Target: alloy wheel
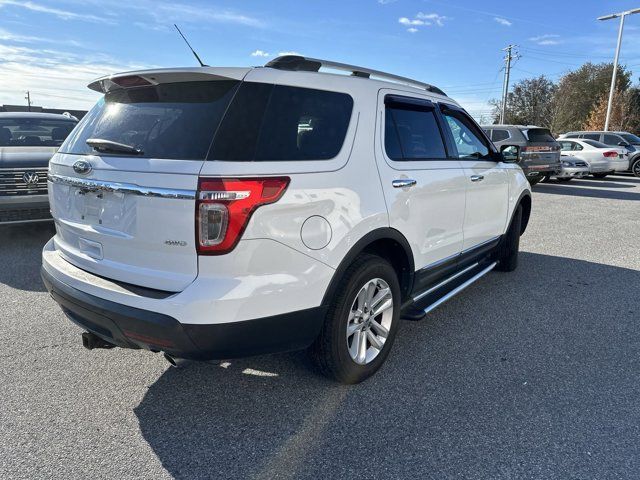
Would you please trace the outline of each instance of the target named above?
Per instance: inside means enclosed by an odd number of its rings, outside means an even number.
[[[365,365],[373,361],[382,350],[388,337],[393,317],[393,295],[387,282],[380,278],[375,278],[367,282],[358,292],[352,304],[349,314],[346,331],[346,338],[348,350],[351,357],[357,364]]]

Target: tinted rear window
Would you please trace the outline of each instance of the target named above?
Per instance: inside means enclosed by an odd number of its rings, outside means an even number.
[[[433,110],[414,110],[409,107],[405,108],[387,106],[385,124],[385,149],[390,159],[398,160],[446,159],[446,153],[443,140]]]
[[[583,134],[582,133],[581,138],[594,140],[599,141],[600,137],[600,134],[594,133],[596,134]]]
[[[248,82],[244,82],[241,86],[216,135],[209,158],[213,160],[242,161],[273,161],[324,160],[334,158],[342,148],[350,120],[354,102],[349,94],[295,87]]]
[[[527,137],[530,142],[541,143],[539,142],[546,143],[554,142],[556,141],[548,129],[529,129],[525,132]]]
[[[56,119],[22,118],[5,118],[0,118],[0,146],[4,147],[11,146],[21,147],[24,146],[46,146],[59,147],[75,126],[77,122],[72,120]]]
[[[77,128],[60,149],[64,153],[85,154],[96,153],[85,141],[90,138],[109,140],[132,146],[143,151],[140,157],[171,159],[205,159],[214,134],[239,82],[238,81],[221,81],[169,83],[150,87],[142,87],[117,90],[107,93],[83,119]]]
[[[507,130],[498,129],[494,129],[493,131],[492,138],[493,142],[497,142],[505,140],[509,138],[509,134]]]
[[[608,145],[605,144],[598,141],[588,139],[584,139],[582,140],[584,143],[597,148],[608,148]]]

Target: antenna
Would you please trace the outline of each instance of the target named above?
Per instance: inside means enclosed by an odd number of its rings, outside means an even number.
[[[205,67],[209,65],[204,64],[198,55],[192,47],[188,41],[179,28],[175,23],[174,26],[189,48],[197,60],[201,67]]]

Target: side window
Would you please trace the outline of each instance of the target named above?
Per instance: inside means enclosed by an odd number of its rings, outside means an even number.
[[[349,94],[295,87],[249,82],[243,82],[227,111],[215,137],[209,158],[213,160],[242,161],[282,161],[327,160],[335,157],[342,147],[349,124],[353,107],[353,100]]]
[[[447,157],[441,133],[433,109],[421,108],[417,106],[392,103],[386,106],[385,119],[385,149],[388,157],[394,160],[413,160],[446,159]]]
[[[493,129],[493,134],[492,141],[497,142],[505,140],[509,138],[509,132],[506,130],[499,129],[495,129],[494,131]]]
[[[593,134],[583,134],[581,138],[589,139],[599,141],[600,139],[600,134],[595,133]]]
[[[484,158],[489,156],[490,151],[480,133],[471,120],[466,117],[462,112],[447,110],[443,114],[447,124],[451,132],[454,143],[457,149],[458,157],[462,159],[469,158]]]
[[[559,142],[562,151],[567,151],[571,150],[574,144],[574,142],[561,141]]]
[[[491,129],[487,129],[485,128],[483,129],[486,134],[489,138],[493,140],[493,130]]]
[[[622,143],[622,139],[616,135],[610,134],[605,134],[604,133],[602,142],[607,145],[613,146],[617,146],[621,141]]]

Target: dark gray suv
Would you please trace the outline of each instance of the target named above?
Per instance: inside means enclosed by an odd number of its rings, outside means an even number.
[[[640,137],[631,133],[622,131],[574,131],[560,135],[559,139],[568,138],[574,138],[589,139],[601,142],[609,146],[625,147],[629,152],[629,166],[628,170],[632,172],[636,177],[640,177]]]
[[[482,127],[494,144],[499,148],[504,145],[516,145],[520,147],[520,159],[519,163],[531,185],[535,185],[548,175],[553,175],[561,173],[560,145],[554,138],[549,129],[535,126],[511,125],[486,125]]]

